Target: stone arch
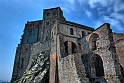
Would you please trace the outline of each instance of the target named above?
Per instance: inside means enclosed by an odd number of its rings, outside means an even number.
[[[92,51],[96,50],[96,49],[100,48],[102,43],[101,44],[102,39],[101,41],[101,35],[97,32],[92,32],[94,33],[90,34],[88,39],[89,45],[89,50]]]
[[[67,55],[77,53],[78,51],[78,47],[74,42],[70,41],[66,41],[64,42],[65,50],[65,51]]]
[[[72,54],[77,53],[77,47],[75,43],[71,42],[72,44]]]
[[[77,39],[75,38],[64,36],[63,38],[63,42],[67,42],[66,41],[70,42],[76,47],[77,51],[78,54],[79,50],[79,47],[78,46]],[[69,51],[69,50],[68,49],[68,51]]]
[[[91,78],[100,77],[105,75],[104,72],[104,68],[103,63],[104,65],[102,57],[97,54],[95,54],[91,57],[90,61],[91,69]]]

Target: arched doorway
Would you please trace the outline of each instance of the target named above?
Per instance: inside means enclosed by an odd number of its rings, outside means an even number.
[[[100,77],[104,76],[104,70],[102,58],[98,55],[96,54],[92,56],[91,59],[91,76],[92,78],[96,77]]]

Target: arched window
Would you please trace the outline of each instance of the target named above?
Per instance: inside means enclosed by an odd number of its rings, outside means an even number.
[[[96,33],[91,33],[89,40],[89,49],[92,51],[97,50],[101,47],[100,40],[101,42],[100,36]]]
[[[83,30],[82,32],[82,37],[84,37],[85,36],[85,32]]]
[[[70,28],[70,35],[73,35],[73,28]]]
[[[98,47],[98,45],[99,41],[98,43],[99,36],[97,34],[93,37],[92,44],[92,50],[96,50]]]

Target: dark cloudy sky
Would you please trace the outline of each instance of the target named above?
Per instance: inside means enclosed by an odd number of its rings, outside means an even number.
[[[95,29],[101,25],[106,22],[111,24],[111,28],[113,29],[113,32],[122,33],[124,33],[124,0],[0,0],[0,80],[3,80],[10,81],[11,77],[14,60],[16,48],[18,44],[20,41],[21,36],[23,33],[24,26],[27,21],[41,20],[42,18],[43,9],[46,9],[56,7],[60,6],[63,11],[65,18],[70,21],[79,23],[85,25],[95,28]]]

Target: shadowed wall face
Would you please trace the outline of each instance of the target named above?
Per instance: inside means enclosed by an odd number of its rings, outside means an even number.
[[[97,56],[96,60],[95,61],[95,65],[96,75],[97,77],[104,76],[104,75],[103,62],[100,56]]]

